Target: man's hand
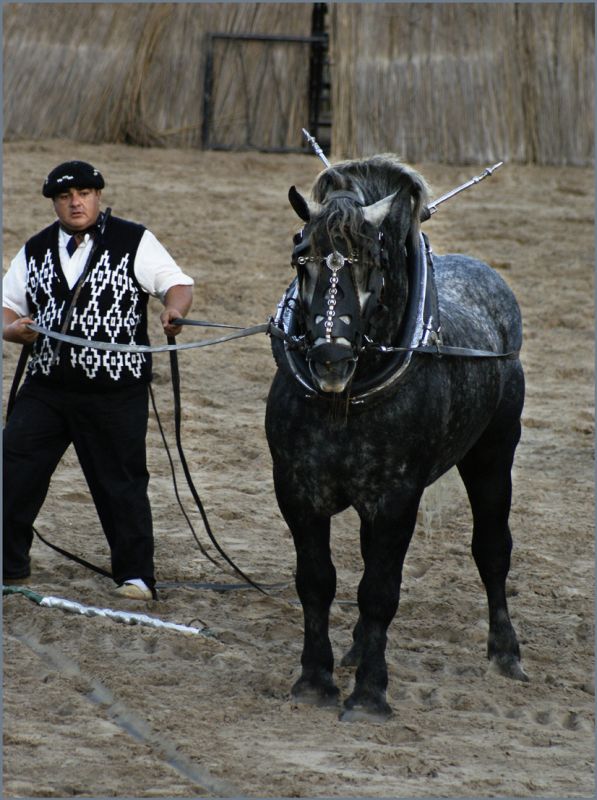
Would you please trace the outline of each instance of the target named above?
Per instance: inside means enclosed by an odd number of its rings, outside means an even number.
[[[172,324],[172,320],[184,318],[190,309],[192,300],[192,287],[184,285],[174,285],[166,293],[164,300],[165,307],[160,316],[164,331],[167,336],[174,337],[178,335],[182,330],[182,326]]]
[[[175,337],[183,330],[181,325],[176,326],[172,324],[172,320],[183,318],[183,314],[175,308],[168,307],[161,313],[160,317],[165,334],[170,337]]]
[[[3,339],[6,341],[24,345],[33,343],[37,338],[39,334],[32,330],[27,326],[35,322],[30,316],[20,317],[11,309],[3,308]]]

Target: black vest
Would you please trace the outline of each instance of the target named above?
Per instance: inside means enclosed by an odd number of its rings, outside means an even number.
[[[147,309],[148,295],[140,286],[134,274],[134,260],[144,230],[144,226],[111,216],[82,285],[66,334],[102,342],[149,345],[147,330]],[[80,390],[112,389],[151,381],[151,355],[100,350],[61,343],[56,359],[57,340],[41,335],[35,341],[28,369],[28,377],[47,382],[59,382],[64,386]],[[60,332],[72,301],[76,285],[70,290],[61,268],[58,247],[59,222],[57,221],[27,241],[25,248],[27,267],[27,298],[32,316],[41,327]]]

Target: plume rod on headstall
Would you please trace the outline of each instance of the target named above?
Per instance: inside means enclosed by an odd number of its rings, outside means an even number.
[[[331,165],[320,146],[314,137],[310,135],[308,131],[304,128],[302,128],[302,132],[305,137],[318,157],[322,160],[326,167],[328,169]]]
[[[476,176],[459,186],[449,191],[431,203],[423,209],[421,221],[425,221],[437,211],[439,205],[490,176],[500,167],[505,163],[501,161],[487,168],[480,175]],[[320,146],[312,135],[303,127],[302,132],[316,154],[320,158],[327,168],[331,167],[331,164],[324,154]]]
[[[505,163],[501,161],[490,167],[487,167],[481,174],[470,179],[470,180],[446,193],[428,205],[426,209],[429,215],[424,217],[427,219],[436,212],[439,205],[459,193],[467,189],[483,180],[490,175]]]

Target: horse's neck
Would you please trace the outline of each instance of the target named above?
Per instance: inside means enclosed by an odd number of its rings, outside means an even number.
[[[379,336],[384,338],[379,343],[390,345],[398,345],[402,329],[409,296],[409,282],[405,263],[403,264],[386,278],[386,285],[384,295],[384,305],[388,307],[387,321],[379,332]]]

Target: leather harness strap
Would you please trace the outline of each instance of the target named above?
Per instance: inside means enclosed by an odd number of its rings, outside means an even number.
[[[270,322],[242,329],[237,332],[213,339],[203,341],[180,344],[171,344],[154,346],[144,345],[134,345],[88,340],[83,338],[60,333],[40,326],[35,323],[27,326],[32,330],[55,339],[83,347],[88,347],[100,350],[139,353],[150,353],[169,352],[204,347],[259,333],[265,333],[269,332]],[[189,320],[174,320],[172,324],[194,324]],[[212,324],[211,327],[221,327]]]
[[[105,577],[113,578],[112,573],[87,561],[52,543],[43,537],[35,527],[32,528],[35,534],[42,542],[55,551],[69,559]]]
[[[175,412],[175,431],[177,448],[187,484],[202,518],[206,532],[218,552],[242,579],[251,586],[266,595],[270,594],[265,589],[246,575],[232,560],[225,552],[215,538],[199,495],[194,485],[182,446],[181,429],[181,413],[180,376],[176,348],[170,350],[170,360]],[[170,345],[174,345],[174,337],[167,337]]]
[[[25,370],[28,359],[32,351],[33,345],[31,344],[26,344],[22,346],[12,383],[7,403],[6,415],[6,419],[8,419],[12,411],[20,383]]]
[[[375,350],[382,352],[413,352],[439,356],[447,356],[467,358],[492,358],[515,359],[521,354],[519,350],[500,353],[481,349],[467,348],[446,345],[438,343],[431,345],[424,345],[413,347],[395,347],[372,344],[365,349]]]
[[[269,595],[267,590],[247,576],[230,558],[218,543],[212,531],[202,503],[193,482],[182,446],[181,423],[180,377],[176,350],[186,349],[188,345],[175,345],[174,338],[168,337],[168,346],[152,348],[144,346],[132,346],[90,341],[47,330],[31,323],[28,327],[52,338],[84,346],[107,350],[122,349],[145,352],[149,351],[154,352],[169,351],[170,356],[172,383],[174,398],[176,443],[186,480],[194,500],[200,512],[207,534],[218,552],[234,570],[248,585],[264,594]],[[33,527],[35,535],[47,546],[69,559],[105,577],[113,578],[110,572],[48,541]],[[12,409],[19,385],[32,346],[23,346],[14,378],[7,407],[7,419]],[[261,332],[265,332],[269,329],[270,323],[247,329],[241,329],[241,332],[209,341],[191,344],[191,346],[205,346],[229,339]],[[209,327],[239,327],[229,325],[221,326],[215,323],[203,323],[199,321],[176,320],[175,323],[205,325]],[[200,546],[203,553],[216,565],[215,560]],[[154,402],[154,409],[157,417],[157,410]]]
[[[176,319],[173,324],[207,327],[233,328],[235,332],[213,339],[177,345],[172,337],[168,337],[168,344],[160,346],[130,345],[92,341],[46,329],[34,323],[29,325],[31,329],[58,341],[101,350],[132,352],[169,352],[170,356],[175,408],[175,425],[177,446],[183,469],[189,488],[202,517],[208,535],[218,552],[245,582],[265,595],[269,594],[264,588],[244,574],[225,553],[213,535],[201,501],[193,483],[182,447],[181,424],[180,380],[177,357],[177,351],[208,346],[260,333],[266,333],[272,337],[283,340],[290,349],[306,350],[305,337],[291,335],[279,325],[279,321],[271,318],[268,323],[244,328],[235,325],[212,323],[199,320]],[[440,357],[445,356],[467,358],[496,358],[517,359],[520,351],[501,353],[485,350],[452,346],[437,342],[433,344],[404,347],[383,346],[370,341],[365,337],[364,350],[376,350],[381,353],[413,352]],[[18,387],[32,347],[23,345],[7,404],[7,419],[12,410]],[[107,577],[112,577],[111,573],[49,542],[34,529],[35,533],[41,541],[59,553],[87,568]]]

